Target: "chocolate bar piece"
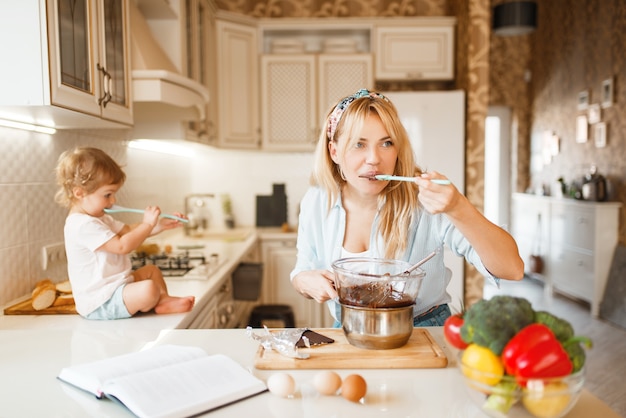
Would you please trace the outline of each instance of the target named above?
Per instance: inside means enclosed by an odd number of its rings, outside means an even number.
[[[296,344],[296,347],[302,348],[306,347],[305,343],[302,337],[308,338],[311,347],[318,345],[333,343],[334,339],[330,338],[311,330],[305,330],[302,334],[302,336]]]

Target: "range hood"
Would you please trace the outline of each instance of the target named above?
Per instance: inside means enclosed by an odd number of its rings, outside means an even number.
[[[130,29],[131,47],[132,81],[134,116],[136,122],[149,121],[145,119],[186,121],[193,120],[203,120],[206,116],[206,106],[209,101],[209,92],[202,84],[180,74],[175,66],[160,46],[154,37],[144,17],[134,1],[130,1]]]

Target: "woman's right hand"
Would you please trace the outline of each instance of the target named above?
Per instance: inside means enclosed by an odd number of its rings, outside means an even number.
[[[313,299],[320,303],[338,297],[334,282],[334,274],[328,270],[311,270],[298,273],[292,280],[292,284],[299,293],[308,298]]]

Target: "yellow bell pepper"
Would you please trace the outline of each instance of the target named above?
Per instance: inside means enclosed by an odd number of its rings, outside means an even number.
[[[494,354],[490,349],[474,344],[470,344],[464,351],[461,358],[462,365],[461,366],[462,371],[465,376],[477,382],[491,386],[496,384],[501,380],[504,373],[504,367],[500,357]]]

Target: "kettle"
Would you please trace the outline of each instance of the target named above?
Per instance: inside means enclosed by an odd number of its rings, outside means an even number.
[[[605,201],[607,198],[607,188],[606,179],[601,175],[597,173],[597,166],[591,166],[589,173],[584,176],[582,187],[582,196],[584,200],[595,201]]]

